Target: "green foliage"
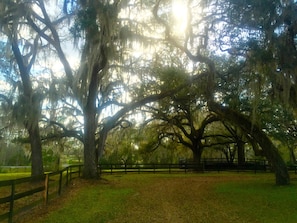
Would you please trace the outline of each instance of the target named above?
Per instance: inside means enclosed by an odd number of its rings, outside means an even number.
[[[101,157],[100,163],[108,163],[106,164],[115,163],[147,163],[178,163],[179,158],[189,158],[192,154],[186,149],[173,141],[169,140],[160,140],[159,135],[156,133],[159,131],[157,126],[149,125],[143,128],[137,128],[133,127],[122,129],[116,129],[111,132],[107,140],[105,151],[102,158]]]
[[[45,171],[55,171],[59,169],[59,162],[60,158],[59,154],[55,153],[54,152],[52,149],[42,150],[43,153],[42,154],[43,162],[45,166]]]
[[[228,31],[234,35],[233,37],[238,44],[237,49],[244,53],[237,53],[233,54],[240,58],[244,54],[246,62],[244,71],[248,71],[248,74],[255,74],[260,75],[263,81],[259,81],[259,79],[251,80],[250,85],[254,86],[253,92],[257,87],[263,89],[270,89],[270,98],[266,96],[266,100],[277,100],[287,105],[294,107],[296,106],[296,85],[294,80],[296,73],[296,62],[295,58],[297,54],[296,47],[296,37],[297,31],[295,27],[297,22],[296,17],[294,16],[296,8],[296,2],[292,1],[286,1],[271,0],[257,1],[253,0],[245,1],[239,1],[231,0],[228,12],[228,16],[230,20]],[[235,47],[237,43],[230,41],[231,46]],[[263,95],[255,93],[255,97],[260,98]],[[231,30],[239,30],[238,35]],[[257,102],[254,106],[256,108]]]
[[[156,70],[158,76],[163,85],[162,87],[167,90],[173,88],[175,88],[186,83],[188,79],[188,75],[186,73],[184,69],[177,67],[163,67]]]
[[[71,28],[70,27],[70,32],[71,32],[75,40],[76,40],[82,37],[81,33],[82,33],[86,30],[87,30],[93,35],[95,35],[98,31],[98,26],[96,22],[97,13],[95,8],[93,7],[89,7],[91,8],[86,8],[84,11],[83,9],[78,12],[77,15],[75,22]]]
[[[12,144],[14,143],[7,144],[1,143],[0,146],[1,146],[0,153],[0,165],[7,166],[26,166],[30,165],[30,161],[28,156],[26,155],[24,150],[23,147],[17,144]]]

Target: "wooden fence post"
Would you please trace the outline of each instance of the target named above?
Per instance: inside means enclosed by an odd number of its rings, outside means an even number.
[[[72,179],[72,166],[69,166],[70,171],[69,172],[69,183]]]
[[[60,171],[59,182],[58,195],[60,196],[61,195],[62,187],[62,181],[63,171],[62,170]]]
[[[66,170],[66,186],[68,186],[69,178],[68,180],[69,175],[68,177],[69,173],[69,167],[67,167]]]
[[[48,202],[49,188],[49,174],[46,174],[45,180],[45,184],[44,197],[44,201],[46,205]]]
[[[11,223],[12,223],[13,215],[14,202],[15,190],[15,180],[12,180],[11,187],[11,191],[10,204],[9,217],[8,222]]]

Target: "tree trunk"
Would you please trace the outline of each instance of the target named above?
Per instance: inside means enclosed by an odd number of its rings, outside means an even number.
[[[92,26],[89,27],[85,30],[86,34],[86,44],[82,56],[82,60],[86,63],[82,70],[83,74],[82,75],[86,80],[86,87],[87,91],[85,96],[86,100],[86,103],[84,107],[84,166],[83,177],[89,179],[98,179],[98,152],[96,148],[96,133],[98,124],[97,115],[97,102],[99,89],[99,84],[102,80],[104,74],[103,70],[106,66],[108,61],[108,47],[110,40],[108,26],[104,23],[108,21],[100,21],[101,17],[98,13],[100,12],[104,18],[106,11],[102,11],[98,10],[104,5],[99,1],[91,1],[82,3],[83,8],[88,9],[95,10],[94,13],[89,15],[90,16],[89,21],[94,22]],[[96,23],[102,23],[102,27],[98,28]],[[105,16],[109,19],[109,14]]]
[[[85,107],[84,112],[84,164],[83,177],[89,179],[96,179],[98,178],[97,163],[96,145],[95,140],[96,142],[96,130],[97,126],[96,111],[96,105],[97,85],[97,81],[93,80],[90,85],[89,88],[89,93],[88,102]]]
[[[202,147],[197,146],[197,148],[196,146],[193,150],[192,148],[193,155],[194,169],[196,171],[203,171],[203,164],[202,166],[201,161],[202,151],[203,151]]]
[[[290,158],[291,164],[296,164],[296,157],[294,151],[294,147],[289,145],[286,147],[288,147],[290,155]]]
[[[40,111],[40,102],[41,100],[40,95],[31,93],[31,89],[29,89],[29,93],[25,91],[26,97],[25,95],[26,101],[24,102],[29,104],[29,105],[26,111],[27,115],[26,120],[24,124],[26,129],[27,129],[29,136],[31,148],[31,174],[32,176],[36,176],[44,174],[43,162],[42,155],[42,145],[40,135],[39,123]]]
[[[97,145],[97,160],[98,160],[102,157],[104,150],[106,140],[108,135],[109,129],[104,127],[100,133],[99,141]]]
[[[19,68],[19,73],[22,81],[23,91],[24,100],[20,102],[25,109],[21,115],[24,117],[24,125],[28,132],[30,141],[31,149],[31,175],[34,176],[41,175],[44,173],[42,156],[42,147],[40,135],[39,124],[38,125],[41,112],[40,109],[41,95],[37,93],[33,94],[33,89],[30,77],[30,66],[26,60],[24,56],[22,56],[21,51],[18,45],[18,41],[16,32],[10,40],[12,46],[12,50],[14,54],[17,64]]]
[[[238,164],[239,166],[243,165],[245,162],[245,152],[244,147],[245,143],[243,141],[239,140],[237,142],[237,148]]]
[[[221,116],[223,120],[226,120],[234,124],[242,129],[245,133],[250,135],[252,139],[254,139],[260,146],[262,148],[263,154],[272,165],[275,172],[275,180],[277,185],[288,185],[290,182],[290,178],[288,172],[287,167],[284,161],[280,155],[277,149],[271,141],[263,131],[257,126],[252,124],[250,120],[249,120],[244,116],[235,111],[228,108],[212,102],[213,103],[209,103],[209,108],[214,112]]]
[[[32,124],[28,129],[29,136],[31,148],[31,176],[38,176],[44,174],[43,164],[42,155],[42,147],[40,137],[38,122],[36,124]]]
[[[85,112],[84,125],[84,162],[83,177],[89,179],[97,179],[98,177],[97,165],[96,160],[96,156],[95,137],[96,123],[95,116],[89,113],[91,113],[92,112]]]

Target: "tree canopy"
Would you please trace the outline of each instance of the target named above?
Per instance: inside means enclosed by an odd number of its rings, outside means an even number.
[[[31,145],[32,174],[37,175],[43,173],[42,146],[48,141],[59,142],[62,138],[78,140],[84,148],[84,178],[98,178],[98,158],[103,155],[105,144],[110,131],[130,123],[137,109],[149,119],[162,120],[165,129],[172,129],[162,136],[169,138],[175,137],[187,147],[191,141],[193,153],[198,148],[203,148],[205,127],[213,122],[220,121],[227,134],[237,140],[238,147],[242,148],[241,142],[248,141],[270,161],[275,170],[277,184],[289,184],[289,179],[285,163],[271,139],[284,140],[295,127],[295,121],[279,123],[282,117],[286,120],[295,119],[296,99],[296,62],[297,6],[295,1],[267,0],[225,0],[217,1],[192,0],[182,1],[176,0],[138,1],[120,0],[75,0],[53,1],[41,0],[27,1],[1,1],[0,10],[1,48],[9,49],[0,61],[1,81],[9,89],[0,95],[2,110],[11,109],[14,116],[27,132],[27,143]],[[207,114],[199,123],[193,120],[198,120],[202,113]],[[211,140],[218,143],[223,140]]]

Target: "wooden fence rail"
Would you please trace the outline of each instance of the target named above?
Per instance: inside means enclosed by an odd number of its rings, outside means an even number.
[[[46,204],[51,197],[57,196],[61,194],[63,186],[67,186],[72,179],[81,175],[81,165],[76,165],[67,167],[59,171],[45,174],[37,177],[29,177],[11,180],[4,181],[0,181],[0,196],[5,195],[4,197],[0,197],[0,221],[8,220],[9,223],[13,223],[13,216],[17,215],[17,214],[29,209],[43,202]]]
[[[122,164],[114,163],[104,164],[106,163],[99,164],[99,170],[100,174],[108,173],[110,174],[124,172],[122,173],[136,172],[140,173],[151,172],[155,173],[157,172],[180,173],[184,172],[185,173],[189,172],[193,170],[208,171],[216,171],[218,172],[226,170],[231,170],[239,172],[245,171],[262,172],[269,171],[270,167],[266,160],[250,160],[246,161],[243,165],[239,165],[236,163],[228,163],[221,159],[208,159],[202,161],[200,165],[192,162],[181,162],[177,164],[168,163],[166,164],[132,164],[126,163]]]

